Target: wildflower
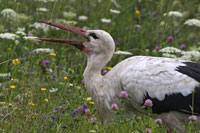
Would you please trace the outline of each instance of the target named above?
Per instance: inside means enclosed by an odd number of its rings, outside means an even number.
[[[94,102],[92,101],[90,102],[89,103],[89,104],[94,105]]]
[[[111,70],[113,68],[111,67],[107,67],[108,70]]]
[[[118,110],[119,108],[117,104],[112,104],[111,107],[112,110]]]
[[[4,18],[11,20],[14,20],[16,18],[17,14],[13,9],[5,8],[7,9],[3,9],[1,12],[1,14],[2,14]]]
[[[154,48],[154,50],[158,51],[159,50],[159,46],[157,44]]]
[[[86,100],[86,102],[89,102],[93,99],[91,97],[87,97]]]
[[[200,27],[200,20],[196,19],[189,19],[183,24],[191,26],[195,26]]]
[[[28,40],[34,40],[38,38],[39,37],[29,36],[24,36],[23,39]]]
[[[169,16],[169,17],[173,16],[178,17],[182,17],[184,15],[180,12],[176,11],[171,11],[167,13],[162,14],[164,15],[162,16]]]
[[[153,106],[153,104],[151,100],[149,99],[147,99],[146,101],[145,99],[144,106],[151,107]]]
[[[190,60],[199,61],[200,57],[200,52],[198,51],[193,50],[191,51],[186,51],[182,53],[183,55],[182,54],[181,59]]]
[[[181,44],[180,46],[180,50],[181,48],[182,50],[186,48],[186,45],[185,44]]]
[[[36,53],[43,52],[50,53],[54,51],[53,49],[47,48],[36,48],[38,49],[34,49],[33,52]]]
[[[63,12],[63,16],[68,19],[72,19],[72,18],[76,17],[76,13],[72,12]]]
[[[37,30],[43,30],[43,32],[45,32],[49,31],[50,28],[51,27],[45,24],[36,22],[33,24],[29,26],[32,27],[33,27]]]
[[[48,99],[46,97],[45,102],[48,102]]]
[[[136,10],[135,13],[136,15],[140,15],[140,11],[138,10]]]
[[[82,81],[80,82],[84,84],[84,80],[80,80]]]
[[[132,53],[130,52],[117,50],[117,51],[114,52],[114,54],[125,55],[132,55]]]
[[[10,78],[11,74],[9,73],[0,73],[0,77],[5,77],[9,76]]]
[[[101,22],[106,23],[111,23],[111,19],[102,18],[101,21]]]
[[[45,65],[49,65],[50,63],[50,61],[48,60],[42,60],[42,64]]]
[[[84,21],[88,19],[88,17],[86,16],[79,16],[78,19],[82,21]]]
[[[167,47],[160,49],[159,52],[166,53],[176,53],[179,54],[183,52],[181,50],[174,47]]]
[[[55,53],[51,53],[48,55],[52,56],[56,56],[56,54]]]
[[[96,124],[97,119],[95,118],[97,117],[92,117],[90,120],[91,123]]]
[[[29,105],[34,106],[36,105],[32,102],[29,102]]]
[[[51,93],[56,92],[58,89],[59,88],[53,88],[48,91]]]
[[[145,133],[152,133],[152,132],[150,128],[146,128]]]
[[[196,121],[197,120],[197,116],[196,115],[192,115],[187,118],[190,120]]]
[[[120,11],[118,10],[110,9],[110,12],[116,14],[120,14]]]
[[[46,8],[37,8],[37,11],[46,12],[48,12],[48,9]]]
[[[127,98],[128,97],[128,93],[125,91],[121,91],[119,95],[121,98]]]
[[[65,125],[63,125],[62,128],[65,129],[68,127]]]
[[[41,88],[41,91],[46,91],[46,88]]]
[[[104,75],[109,71],[105,70],[100,74]]]
[[[10,87],[11,89],[15,89],[17,87],[15,85],[11,85]]]
[[[69,78],[66,76],[64,76],[64,80],[67,80]]]
[[[169,53],[163,53],[162,56],[164,57],[173,58],[177,58],[177,56]]]
[[[91,114],[90,109],[88,107],[86,110],[85,108],[85,112],[84,110],[86,116],[90,116]]]
[[[15,34],[11,33],[1,33],[0,36],[0,38],[5,39],[15,40],[15,38],[19,37]]]
[[[155,123],[160,124],[162,124],[162,119],[158,118],[156,120],[155,118]]]
[[[174,40],[173,36],[169,36],[167,39],[167,42],[171,43],[171,42],[175,41]]]

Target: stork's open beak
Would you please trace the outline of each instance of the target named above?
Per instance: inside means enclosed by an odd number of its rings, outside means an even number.
[[[69,31],[75,33],[84,37],[88,40],[86,41],[89,41],[89,37],[86,34],[86,30],[83,29],[70,26],[66,26],[59,24],[55,24],[47,21],[39,20],[37,21],[43,23],[44,23],[55,27]],[[84,50],[84,47],[83,42],[86,42],[83,40],[71,40],[61,39],[45,38],[36,38],[39,40],[51,42],[55,42],[66,43],[70,44],[81,50]]]

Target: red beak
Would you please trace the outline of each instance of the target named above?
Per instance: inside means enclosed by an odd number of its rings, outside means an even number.
[[[86,41],[89,41],[89,37],[86,34],[86,30],[83,29],[70,26],[66,26],[59,24],[55,24],[47,21],[39,20],[38,22],[44,23],[55,27],[69,31],[75,33],[84,37],[88,40]],[[82,40],[70,40],[60,39],[44,38],[36,38],[39,40],[51,42],[55,42],[66,43],[71,44],[77,48],[81,50],[84,50],[84,47],[83,42],[86,42]]]

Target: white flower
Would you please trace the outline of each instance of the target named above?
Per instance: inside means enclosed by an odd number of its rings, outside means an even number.
[[[196,19],[189,19],[183,24],[191,26],[195,26],[200,27],[200,20]]]
[[[56,92],[58,89],[59,88],[53,88],[48,91],[51,93]]]
[[[35,1],[47,3],[48,2],[54,2],[56,0],[33,0]]]
[[[111,19],[102,18],[101,21],[104,23],[111,23]]]
[[[164,16],[169,16],[169,17],[173,16],[178,17],[182,17],[184,15],[180,12],[176,11],[171,11],[167,13],[164,13],[163,17]]]
[[[111,13],[120,14],[120,11],[118,10],[110,9],[110,11]]]
[[[46,32],[48,31],[50,26],[49,26],[45,24],[36,22],[37,23],[35,23],[29,26],[33,27],[38,30],[38,29],[42,29],[45,33]]]
[[[78,19],[84,21],[88,19],[88,17],[86,16],[82,16],[84,15],[80,16],[79,15]]]
[[[1,13],[3,16],[4,17],[7,19],[12,20],[14,20],[16,18],[17,14],[13,9],[5,8],[7,9],[2,10]]]
[[[46,8],[37,8],[37,11],[46,12],[48,12],[48,9]]]
[[[21,31],[17,31],[16,34],[23,36],[27,35],[26,34],[25,32]]]
[[[0,38],[5,39],[9,39],[13,40],[18,37],[16,34],[10,33],[1,33],[0,36]]]
[[[7,77],[12,75],[9,73],[0,73],[0,77]]]
[[[181,57],[181,59],[189,60],[198,61],[200,60],[200,52],[198,51],[193,50],[191,51],[185,51],[181,54],[183,54]]]
[[[54,50],[49,48],[38,48],[36,49],[35,49],[32,51],[36,53],[40,52],[44,52],[49,53],[54,52]]]
[[[22,37],[26,40],[34,40],[38,38],[39,37],[29,36],[24,36],[26,37]]]
[[[112,3],[118,8],[122,7],[117,3],[117,1],[116,0],[111,0]]]
[[[132,53],[131,52],[123,51],[117,50],[119,51],[114,52],[114,54],[127,55],[132,55]]]
[[[166,53],[181,53],[183,51],[179,49],[174,47],[166,47],[161,49],[160,48],[159,52]]]
[[[63,16],[68,19],[72,19],[72,18],[76,17],[76,13],[72,12],[63,12]]]
[[[173,58],[177,58],[177,56],[172,54],[167,53],[163,53],[162,56],[164,57]]]

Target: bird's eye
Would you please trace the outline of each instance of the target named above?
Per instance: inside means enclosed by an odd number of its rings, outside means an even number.
[[[95,33],[89,33],[90,34],[87,36],[91,36],[95,39],[99,39],[96,35]]]

